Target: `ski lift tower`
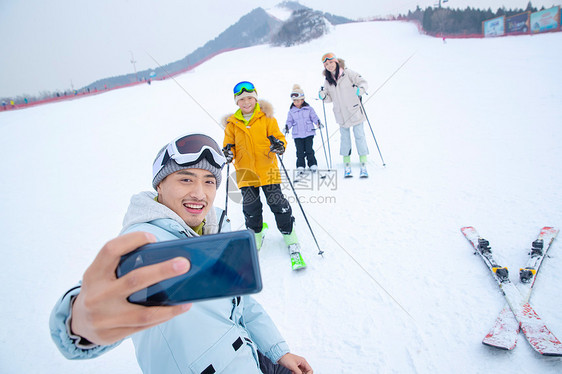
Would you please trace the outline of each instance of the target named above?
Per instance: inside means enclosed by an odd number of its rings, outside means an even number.
[[[445,37],[444,39],[443,33],[444,15],[441,14],[439,17],[440,20],[441,36],[443,36],[443,40],[445,43]],[[445,3],[449,1],[450,0],[439,0],[437,4],[434,4],[435,8],[436,6],[438,10],[442,8],[442,3]]]
[[[131,61],[130,61],[133,65],[136,78],[137,83],[139,81],[137,72],[136,67],[136,62],[137,62],[134,58],[132,51],[130,51],[131,55]]]

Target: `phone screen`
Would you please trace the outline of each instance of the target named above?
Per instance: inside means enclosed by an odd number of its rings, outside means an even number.
[[[148,244],[122,256],[116,272],[118,278],[137,268],[165,261],[179,256],[186,257],[191,263],[191,269],[185,274],[165,280],[140,291],[136,292],[129,296],[128,300],[133,303],[150,306],[157,305],[174,305],[194,301],[256,293],[262,290],[261,277],[254,233],[249,230],[244,230]]]

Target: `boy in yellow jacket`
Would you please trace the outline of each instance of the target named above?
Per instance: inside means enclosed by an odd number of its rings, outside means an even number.
[[[291,207],[281,190],[281,176],[278,165],[277,156],[283,154],[287,143],[285,137],[280,130],[277,122],[273,115],[273,108],[270,103],[262,100],[258,101],[257,91],[252,83],[244,81],[237,84],[234,88],[234,99],[239,108],[236,112],[223,120],[225,130],[224,147],[223,151],[228,162],[234,161],[236,172],[237,184],[241,191],[243,199],[243,209],[246,227],[253,230],[256,234],[256,242],[259,249],[262,245],[264,234],[264,228],[260,195],[260,187],[265,194],[267,203],[275,217],[276,223],[279,230],[283,235],[285,242],[289,249],[291,256],[300,257],[300,248],[293,224],[294,220]],[[268,137],[272,135],[281,142],[276,145],[271,143]]]

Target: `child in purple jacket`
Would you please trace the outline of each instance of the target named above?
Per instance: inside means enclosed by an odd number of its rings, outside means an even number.
[[[295,84],[290,95],[293,102],[288,113],[285,130],[286,134],[291,129],[296,148],[297,156],[296,164],[299,175],[303,173],[305,168],[305,159],[311,171],[314,172],[318,169],[313,147],[313,140],[316,128],[315,125],[320,126],[320,122],[318,117],[314,110],[305,100],[305,96],[303,91],[299,85]]]

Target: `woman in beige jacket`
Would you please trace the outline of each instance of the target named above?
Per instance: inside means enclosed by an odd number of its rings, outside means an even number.
[[[366,119],[360,100],[362,95],[365,93],[368,87],[367,81],[358,73],[345,67],[345,61],[336,57],[333,53],[327,53],[322,58],[325,70],[323,72],[325,79],[324,84],[319,92],[320,99],[326,102],[332,102],[335,118],[340,127],[340,153],[343,157],[345,166],[345,177],[351,177],[352,175],[350,162],[352,149],[350,128],[353,128],[354,137],[361,164],[360,173],[360,177],[364,178],[368,177],[366,166],[367,156],[369,152],[364,131],[363,123]]]

